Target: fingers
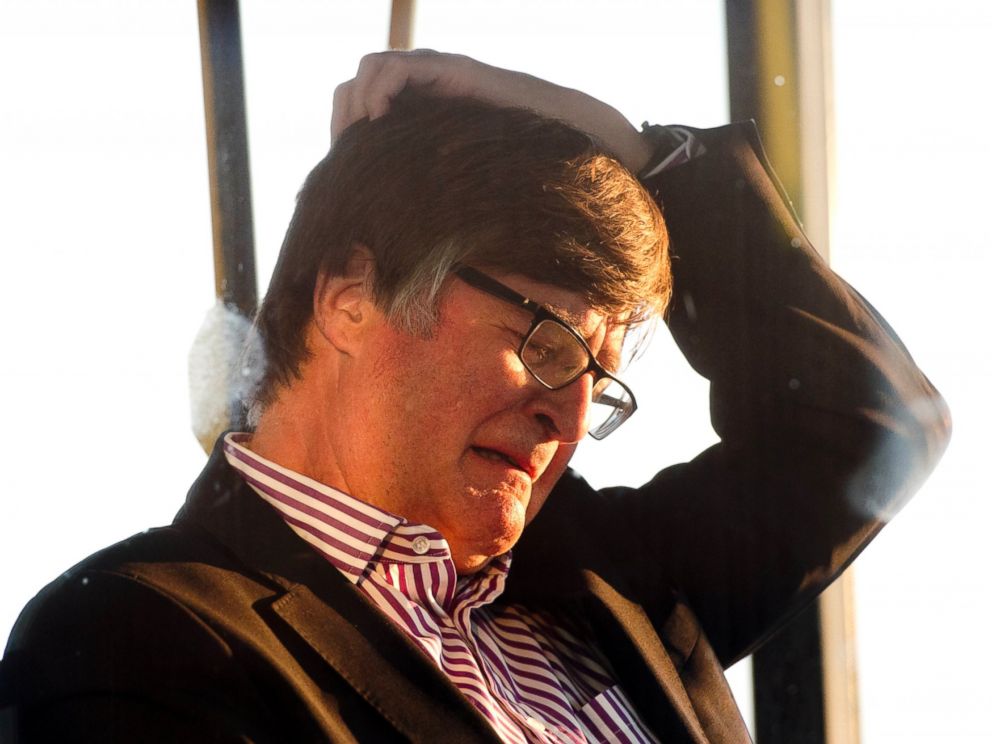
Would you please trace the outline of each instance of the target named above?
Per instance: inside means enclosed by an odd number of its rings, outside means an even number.
[[[348,119],[349,115],[346,111],[349,107],[351,80],[337,86],[334,92],[333,97],[331,124],[331,134],[332,142],[337,139],[341,132],[351,123]]]
[[[433,87],[451,55],[442,55],[429,50],[419,50],[412,52],[390,52],[371,54],[362,58],[355,78],[338,86],[334,94],[331,130],[333,140],[351,124],[364,118],[375,119],[387,113],[395,96],[408,86],[427,88]]]
[[[408,87],[419,87],[441,96],[468,96],[497,105],[527,108],[550,118],[561,119],[594,136],[627,167],[637,173],[650,155],[650,147],[631,124],[616,109],[581,92],[559,86],[529,75],[493,67],[461,55],[442,54],[431,50],[416,50],[409,52],[387,52],[371,54],[362,59],[355,77],[335,89],[332,119],[332,140],[353,123],[365,118],[375,119],[388,112],[396,95]]]
[[[393,98],[412,82],[411,78],[420,58],[404,52],[400,57],[394,54],[367,55],[360,64],[354,92],[356,107],[352,111],[354,116],[368,115],[370,119],[375,119],[388,111]],[[421,84],[429,82],[425,80]]]

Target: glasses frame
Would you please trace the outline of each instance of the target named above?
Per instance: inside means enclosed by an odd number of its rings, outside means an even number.
[[[603,440],[633,415],[637,408],[636,398],[630,388],[624,382],[604,368],[596,359],[584,337],[571,325],[546,306],[525,297],[497,280],[478,270],[468,266],[459,265],[453,269],[453,273],[468,285],[478,290],[528,311],[533,315],[533,319],[516,352],[519,359],[532,378],[549,390],[563,389],[591,371],[594,375],[594,386],[600,379],[608,379],[620,385],[629,397],[630,403],[629,408],[620,408],[614,405],[615,414],[611,414],[602,425],[588,432],[594,439]],[[563,383],[553,386],[544,380],[528,365],[524,355],[524,350],[539,327],[544,321],[550,321],[562,327],[581,345],[587,356],[587,365]],[[618,420],[614,420],[613,416],[619,416]]]

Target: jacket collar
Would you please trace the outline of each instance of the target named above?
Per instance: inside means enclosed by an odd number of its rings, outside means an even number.
[[[538,517],[528,527],[514,550],[514,579],[507,585],[506,601],[532,606],[540,605],[588,619],[596,643],[607,658],[620,685],[648,727],[667,741],[701,743],[750,741],[743,726],[724,737],[723,728],[701,723],[693,696],[714,694],[683,677],[688,671],[685,661],[693,654],[701,632],[697,621],[674,593],[652,597],[651,615],[633,597],[643,597],[643,591],[630,586],[638,571],[618,560],[608,541],[601,541],[576,514],[575,504],[601,497],[570,470],[560,481]],[[719,675],[720,667],[716,661],[713,670]]]
[[[247,574],[263,573],[282,588],[271,609],[407,738],[430,741],[500,741],[485,719],[429,659],[326,560],[292,532],[278,514],[249,488],[224,459],[221,437],[200,477],[194,483],[175,521],[205,531],[235,555]],[[645,610],[627,598],[620,582],[609,573],[588,569],[552,569],[549,574],[558,576],[553,602],[587,614],[623,688],[649,727],[671,741],[673,732],[683,732],[682,741],[704,744],[709,742],[676,667]],[[508,587],[507,601],[534,599],[534,586],[547,588],[548,564],[535,563],[529,555],[514,566],[514,578]]]
[[[486,720],[428,658],[359,591],[311,547],[297,537],[274,510],[257,496],[225,461],[221,437],[200,477],[194,483],[174,523],[207,533],[236,557],[246,575],[264,574],[280,588],[270,608],[361,696],[409,739],[424,741],[499,741]]]

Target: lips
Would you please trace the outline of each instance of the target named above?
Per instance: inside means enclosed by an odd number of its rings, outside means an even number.
[[[472,446],[471,449],[482,458],[506,464],[513,468],[521,471],[525,473],[533,480],[536,474],[536,467],[530,464],[529,459],[500,449],[482,446]]]

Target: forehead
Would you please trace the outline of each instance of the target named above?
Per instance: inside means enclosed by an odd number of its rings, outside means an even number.
[[[506,275],[494,274],[494,277],[532,301],[545,306],[587,338],[591,338],[604,329],[609,333],[618,328],[626,328],[629,312],[610,316],[591,306],[585,298],[578,293],[553,284],[538,281],[519,275],[512,274]]]

